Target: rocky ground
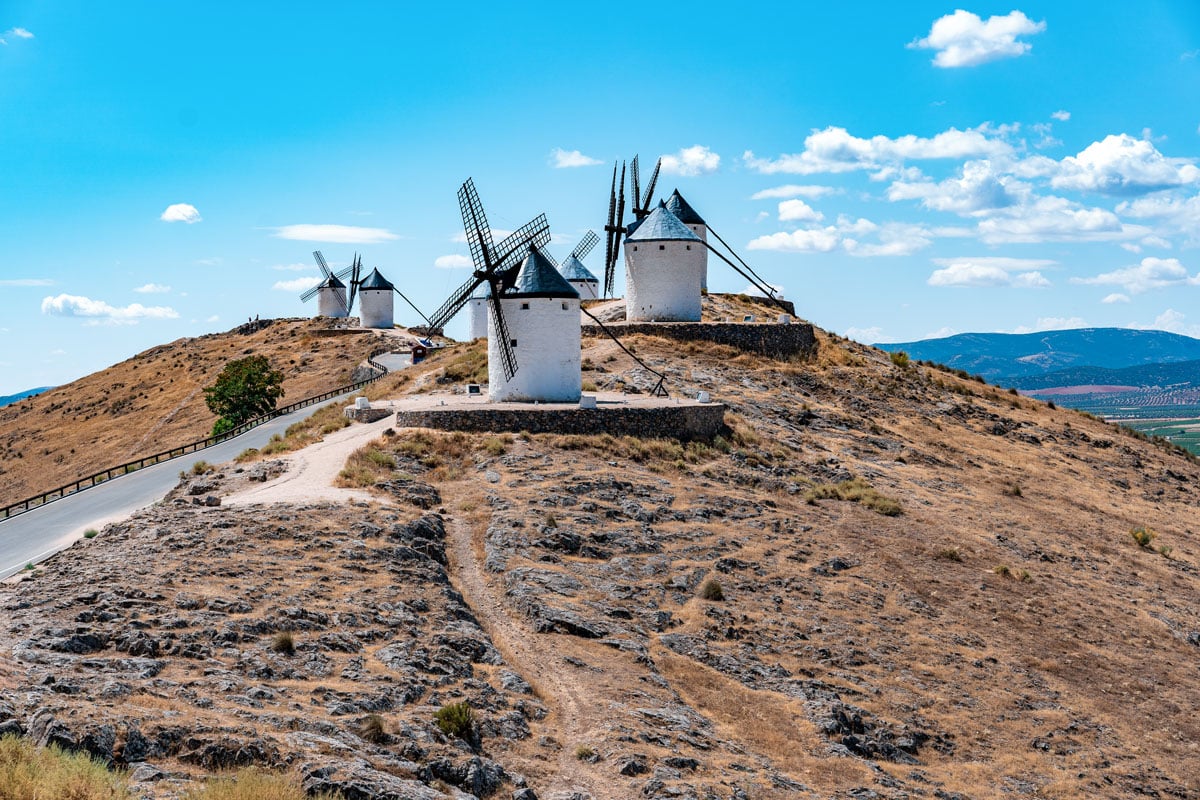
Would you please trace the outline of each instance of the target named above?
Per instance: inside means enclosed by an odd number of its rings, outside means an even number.
[[[632,344],[682,394],[705,388],[731,406],[729,436],[693,445],[595,436],[481,436],[393,430],[360,452],[353,464],[373,464],[371,501],[235,505],[303,466],[271,460],[189,479],[170,500],[59,555],[29,580],[0,589],[0,727],[85,749],[132,769],[148,796],[173,797],[190,776],[248,762],[299,772],[310,789],[339,788],[346,797],[767,798],[1200,797],[1198,548],[1195,527],[1197,467],[1191,460],[1092,419],[827,336],[817,361],[791,363],[641,337]],[[587,341],[585,380],[605,389],[653,382],[609,342]],[[433,713],[462,699],[475,710],[478,734],[464,739],[440,732]],[[453,353],[393,382],[390,391],[450,389],[435,379]],[[294,637],[293,655],[273,649],[284,630]],[[1141,525],[1157,534],[1140,546],[1129,532]],[[370,734],[371,714],[380,716],[385,737]]]

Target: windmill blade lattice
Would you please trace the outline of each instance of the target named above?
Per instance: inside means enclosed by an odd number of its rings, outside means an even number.
[[[598,235],[590,229],[572,251],[570,255],[575,258],[582,261],[591,251],[599,241]]]
[[[309,289],[301,293],[300,298],[302,302],[306,302],[316,296],[325,280],[333,275],[327,264],[320,250],[313,251],[314,258],[319,268],[324,275],[324,279]]]

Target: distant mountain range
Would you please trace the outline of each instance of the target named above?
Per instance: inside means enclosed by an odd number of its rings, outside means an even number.
[[[1062,387],[1154,387],[1165,390],[1170,390],[1200,387],[1200,360],[1142,365],[1115,369],[1091,366],[1074,367],[1038,375],[1017,377],[1007,384],[1034,393],[1039,389]]]
[[[55,387],[46,386],[28,390],[7,396],[0,396],[0,408],[19,401],[39,394]]]
[[[933,361],[983,377],[993,383],[1027,389],[1070,385],[1101,384],[1142,386],[1170,384],[1200,379],[1197,373],[1200,363],[1183,366],[1184,362],[1200,362],[1200,340],[1170,332],[1114,328],[1091,328],[1026,334],[966,333],[944,338],[900,343],[883,343],[874,346],[889,352],[904,351],[913,359]],[[1114,376],[1112,371],[1151,366],[1180,365],[1178,370],[1133,371]]]

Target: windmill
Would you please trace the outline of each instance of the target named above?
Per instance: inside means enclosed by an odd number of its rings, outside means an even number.
[[[544,214],[540,214],[498,243],[495,242],[473,180],[468,179],[457,192],[474,271],[470,279],[454,292],[429,320],[431,329],[442,328],[470,299],[477,288],[486,283],[490,291],[491,321],[497,335],[494,343],[489,341],[489,363],[494,345],[507,380],[511,380],[517,371],[518,365],[500,298],[503,291],[512,286],[522,262],[530,250],[544,247],[550,240],[549,228]]]
[[[622,238],[633,232],[643,219],[651,213],[651,203],[661,167],[662,159],[658,159],[644,193],[641,192],[638,155],[629,163],[634,220],[627,227],[624,223],[626,164],[621,165],[619,191],[617,179],[617,168],[615,162],[610,197],[608,221],[604,229],[606,233],[606,250],[604,288],[604,296],[611,297],[613,293],[616,263],[619,255]]]
[[[364,328],[389,329],[394,327],[394,294],[398,295],[428,323],[430,321],[414,303],[376,268],[358,283],[360,299],[360,326]]]
[[[361,284],[361,257],[356,254],[350,265],[336,274],[331,271],[320,250],[313,252],[314,259],[324,276],[322,281],[299,296],[303,303],[318,295],[318,315],[339,318],[349,317],[358,288]],[[342,281],[349,277],[349,297],[347,297],[347,284]]]
[[[599,298],[599,281],[586,267],[582,262],[600,240],[594,231],[589,230],[577,245],[558,268],[563,277],[576,289],[583,300]]]

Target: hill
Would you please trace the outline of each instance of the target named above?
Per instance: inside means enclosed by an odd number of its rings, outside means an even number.
[[[159,452],[209,436],[214,417],[204,404],[203,389],[212,384],[227,361],[259,352],[285,374],[283,404],[352,382],[351,377],[361,361],[381,344],[375,333],[323,336],[329,321],[286,319],[244,324],[227,332],[177,340],[148,350],[107,369],[0,409],[0,506],[12,503],[134,458]]]
[[[1062,387],[1098,386],[1170,389],[1190,389],[1200,387],[1200,360],[1168,363],[1154,363],[1116,369],[1092,366],[1075,367],[1041,374],[1014,378],[1003,384],[1030,391]]]
[[[27,390],[11,395],[0,397],[0,408],[11,404],[26,398],[31,397],[44,392],[54,387],[47,386]]]
[[[820,333],[821,350],[812,362],[778,361],[717,346],[638,336],[627,341],[681,396],[705,389],[730,407],[728,436],[696,443],[604,436],[454,434],[412,429],[389,431],[346,462],[344,500],[297,500],[297,484],[320,455],[236,465],[185,480],[175,497],[56,556],[20,584],[0,587],[0,725],[135,766],[139,793],[177,798],[195,776],[251,763],[295,772],[309,790],[392,798],[480,797],[901,798],[1200,796],[1196,668],[1200,644],[1200,547],[1194,519],[1195,460],[1106,423],[932,368],[896,365],[883,352]],[[370,387],[375,399],[443,390],[472,376],[483,354],[479,343],[457,347]],[[601,389],[647,389],[654,380],[608,340],[585,339],[585,381]],[[438,727],[435,714],[468,702],[475,723]],[[224,498],[216,508],[188,502],[200,493]]]
[[[876,345],[881,349],[890,352],[905,351],[912,359],[932,361],[982,376],[990,381],[1012,386],[1017,380],[1074,367],[1093,366],[1114,369],[1142,365],[1200,360],[1200,339],[1160,331],[1108,328],[1040,332],[1027,334],[968,333],[937,339]]]

